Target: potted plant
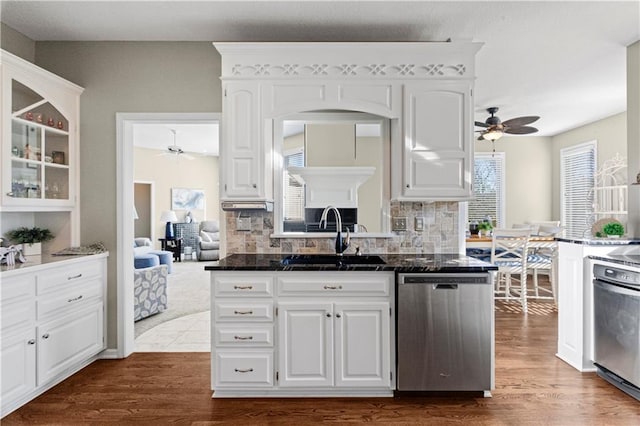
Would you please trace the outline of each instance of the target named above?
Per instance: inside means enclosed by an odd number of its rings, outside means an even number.
[[[618,238],[624,235],[624,229],[623,225],[618,222],[609,222],[603,226],[602,230],[605,235],[609,237]]]
[[[21,227],[6,233],[7,238],[16,244],[23,244],[22,254],[26,256],[29,255],[41,255],[41,243],[48,241],[54,238],[54,235],[47,229],[36,227],[31,228]]]
[[[483,221],[478,224],[478,228],[482,237],[482,235],[488,236],[493,228],[493,227],[491,223],[487,221]]]

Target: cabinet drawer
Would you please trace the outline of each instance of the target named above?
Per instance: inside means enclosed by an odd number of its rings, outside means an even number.
[[[278,277],[278,294],[282,296],[323,295],[331,296],[335,295],[356,296],[389,296],[391,278],[386,274],[377,273],[365,276],[351,276],[344,273],[325,273],[317,275],[310,273],[305,273],[304,275],[294,274]]]
[[[1,311],[2,327],[2,333],[3,335],[12,330],[23,327],[31,327],[35,324],[36,312],[35,299],[30,299],[8,304],[3,304]]]
[[[273,329],[272,325],[254,324],[249,325],[235,324],[219,324],[215,326],[214,340],[216,345],[233,346],[273,346]]]
[[[273,321],[273,302],[256,302],[254,303],[241,300],[236,300],[234,301],[218,301],[215,305],[215,317],[217,321]]]
[[[32,274],[25,274],[25,275],[8,278],[2,278],[0,288],[0,295],[1,305],[4,309],[8,304],[33,298],[35,295],[35,276]]]
[[[59,290],[59,286],[66,284],[72,285],[90,278],[98,277],[102,277],[102,262],[98,261],[92,261],[79,264],[75,264],[67,267],[56,268],[39,274],[37,285],[37,294],[40,295],[50,292]]]
[[[101,278],[97,278],[69,287],[65,286],[63,291],[46,295],[40,297],[37,303],[37,315],[39,320],[45,317],[52,313],[79,308],[102,298],[103,287]]]
[[[229,352],[217,351],[215,359],[215,386],[223,387],[228,386],[263,387],[261,386],[269,387],[273,386],[273,351],[242,352]]]
[[[222,276],[218,275],[213,275],[213,284],[215,295],[219,297],[240,297],[244,296],[257,297],[270,297],[273,293],[273,277],[257,275],[226,275]]]

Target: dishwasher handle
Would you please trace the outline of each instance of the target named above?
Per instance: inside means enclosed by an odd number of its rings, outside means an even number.
[[[432,290],[457,290],[458,288],[458,284],[433,284],[432,288],[434,289]]]

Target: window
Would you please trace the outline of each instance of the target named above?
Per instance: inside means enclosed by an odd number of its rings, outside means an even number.
[[[284,221],[304,221],[304,186],[297,181],[296,179],[289,175],[287,171],[289,167],[304,167],[304,152],[301,148],[299,151],[285,155],[284,174]]]
[[[490,216],[492,220],[495,220],[497,227],[505,227],[505,154],[501,152],[491,154],[477,153],[475,156],[474,171],[474,199],[469,202],[468,207],[468,221],[482,222],[486,216]]]
[[[561,220],[564,227],[566,237],[583,238],[590,227],[589,221],[593,213],[593,189],[595,185],[596,159],[596,141],[590,142],[561,150]]]

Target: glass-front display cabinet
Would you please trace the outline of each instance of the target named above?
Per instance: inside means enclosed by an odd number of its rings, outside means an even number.
[[[28,62],[2,51],[2,119],[3,123],[2,140],[2,207],[4,211],[27,209],[36,210],[61,210],[73,208],[76,202],[77,168],[79,97],[83,89]]]

